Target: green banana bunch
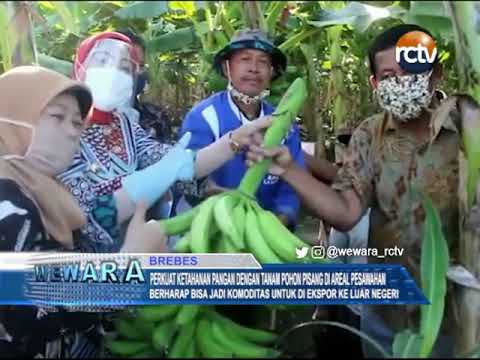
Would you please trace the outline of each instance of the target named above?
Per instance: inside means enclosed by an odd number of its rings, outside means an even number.
[[[195,334],[195,341],[202,357],[207,358],[272,358],[277,357],[281,354],[272,348],[271,346],[277,338],[275,334],[261,330],[253,329],[240,325],[214,311],[207,311],[204,317],[198,321],[198,328]]]
[[[175,246],[175,251],[185,253],[189,252],[200,253],[220,252],[227,253],[250,252],[263,263],[270,263],[297,262],[295,255],[295,248],[310,246],[291,233],[278,219],[273,213],[263,210],[255,200],[237,190],[227,192],[210,197],[187,214],[182,214],[185,223],[174,226],[175,228],[187,230]],[[179,233],[169,232],[170,235]],[[191,233],[197,234],[192,238]],[[191,221],[190,226],[186,223]]]
[[[276,357],[280,354],[271,347],[277,339],[277,334],[261,330],[249,328],[238,324],[216,311],[213,307],[194,305],[164,305],[160,306],[145,306],[138,309],[136,318],[131,316],[118,318],[115,322],[118,337],[107,342],[107,348],[114,354],[122,357],[135,358],[143,357],[148,358],[160,357],[175,358],[257,357],[266,358]]]
[[[139,307],[134,315],[122,315],[114,321],[117,337],[107,342],[107,348],[115,355],[134,358],[139,357],[153,358],[164,357],[167,352],[169,357],[194,357],[199,354],[196,350],[187,352],[187,349],[193,337],[191,332],[195,330],[197,325],[197,321],[208,308],[197,305],[156,305]],[[188,346],[185,345],[188,339]]]
[[[178,218],[173,218],[176,223],[174,227],[167,223],[172,219],[161,221],[168,224],[167,229],[181,229],[185,231],[170,232],[169,235],[183,234],[182,238],[176,244],[175,251],[183,253],[191,252],[196,253],[251,253],[262,263],[294,263],[299,261],[296,257],[296,248],[310,247],[310,245],[304,242],[289,231],[274,214],[261,208],[255,199],[238,190],[233,190],[210,197],[195,208],[181,215],[183,223],[178,225]]]

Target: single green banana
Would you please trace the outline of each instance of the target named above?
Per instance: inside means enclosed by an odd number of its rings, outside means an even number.
[[[240,337],[235,333],[229,332],[228,329],[218,322],[211,323],[211,331],[212,335],[217,342],[232,351],[235,357],[258,358],[269,358],[278,357],[279,353],[273,349],[256,344],[245,340],[244,338]]]
[[[196,348],[196,343],[190,339],[190,340],[183,354],[183,357],[186,358],[198,358],[201,356]]]
[[[132,324],[136,332],[137,332],[142,335],[142,339],[151,339],[152,334],[155,327],[155,323],[151,321],[145,321],[141,318],[138,316],[134,318],[132,318]]]
[[[189,231],[175,244],[174,248],[175,252],[182,253],[186,253],[190,252],[190,246],[192,237],[191,236],[191,232]]]
[[[257,209],[257,216],[259,229],[265,240],[273,250],[284,262],[291,263],[299,262],[296,256],[297,245],[289,239],[293,234],[288,238],[280,235],[280,229],[274,229],[274,227],[278,227],[278,223],[273,221],[272,216],[276,218],[271,212]],[[302,247],[311,247],[307,244],[302,242]]]
[[[139,341],[121,340],[112,340],[107,343],[107,347],[113,354],[117,355],[128,356],[132,356],[140,352],[142,352],[150,348],[150,345],[151,344]]]
[[[173,342],[171,349],[167,352],[167,358],[181,358],[185,357],[185,355],[189,354],[189,350],[190,348],[193,356],[194,349],[194,341],[191,340],[194,338],[196,326],[196,322],[190,322],[182,327],[179,331]]]
[[[169,346],[174,335],[177,329],[177,325],[172,321],[167,321],[159,324],[155,329],[152,335],[152,342],[153,346],[156,350],[161,351]]]
[[[198,211],[198,206],[191,209],[172,218],[164,219],[158,221],[167,235],[174,235],[182,233],[187,231],[190,227],[194,217]]]
[[[227,245],[226,247],[227,241],[225,240],[227,240],[225,236],[221,234],[218,234],[217,236],[211,239],[211,241],[214,245],[213,246],[213,251],[217,253],[226,253],[227,251]]]
[[[220,48],[222,48],[227,45],[229,41],[227,37],[222,31],[218,30],[213,32],[215,33],[214,34],[217,45]]]
[[[283,224],[272,212],[263,210],[262,215],[259,219],[259,223],[264,231],[268,231],[269,237],[271,238],[275,238],[286,244],[291,244],[296,247],[311,246],[304,242],[289,231]],[[292,253],[295,254],[295,252]]]
[[[209,253],[209,245],[210,226],[213,221],[214,213],[214,207],[219,199],[218,195],[210,197],[202,203],[197,214],[193,220],[191,229],[192,237],[191,246],[192,252],[197,253]]]
[[[269,246],[266,242],[259,230],[257,220],[256,213],[252,207],[246,211],[246,219],[245,223],[246,229],[246,241],[248,246],[248,250],[262,263],[264,264],[273,263],[282,263],[282,261]]]
[[[133,325],[133,321],[128,321],[127,319],[121,318],[117,318],[119,319],[115,319],[114,323],[117,334],[126,339],[131,340],[142,340],[143,338],[142,333],[141,335]]]
[[[240,250],[244,249],[246,245],[245,240],[245,221],[246,213],[244,204],[245,200],[241,198],[240,199],[240,200],[236,207],[234,208],[233,213],[234,225],[236,226],[238,235],[241,240],[243,247],[238,250]]]
[[[163,353],[159,353],[159,352],[152,348],[150,348],[146,350],[138,353],[133,356],[130,357],[132,358],[161,358],[163,357]]]
[[[185,325],[192,322],[199,313],[201,309],[201,305],[183,305],[179,312],[178,313],[175,319],[176,324],[180,326]]]
[[[237,253],[242,251],[244,249],[239,249],[237,248],[235,243],[234,242],[229,236],[225,235],[221,240],[224,244],[225,250],[224,252],[227,253]]]
[[[215,221],[220,230],[225,234],[229,236],[235,243],[237,248],[243,248],[244,244],[237,231],[235,224],[235,220],[233,217],[233,210],[236,205],[240,200],[238,195],[234,192],[227,192],[219,199],[214,208],[214,213]]]
[[[272,343],[278,339],[278,335],[274,333],[262,330],[246,327],[241,325],[222,315],[215,311],[209,311],[209,316],[212,320],[221,324],[226,329],[228,329],[228,332],[234,333],[243,338],[247,341],[256,343],[261,344],[267,344]]]
[[[232,358],[232,352],[227,348],[220,346],[214,339],[212,335],[211,327],[209,322],[202,318],[198,323],[198,327],[196,333],[196,342],[201,355],[206,358]]]
[[[215,252],[220,253],[237,253],[238,251],[235,246],[234,242],[230,238],[227,234],[219,233],[216,237],[212,239],[212,243],[213,241],[215,245]]]
[[[162,321],[171,317],[178,313],[180,309],[180,305],[146,305],[138,308],[138,314],[141,319],[152,322]]]

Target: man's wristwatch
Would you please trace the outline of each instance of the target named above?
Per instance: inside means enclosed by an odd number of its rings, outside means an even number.
[[[230,131],[228,136],[228,140],[230,147],[235,154],[240,153],[242,150],[242,146],[234,140],[232,135],[234,131]]]

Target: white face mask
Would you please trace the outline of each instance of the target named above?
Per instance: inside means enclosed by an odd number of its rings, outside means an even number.
[[[94,107],[102,111],[109,112],[117,108],[127,104],[133,99],[133,80],[132,76],[116,68],[103,67],[93,67],[86,70],[85,83],[92,91]]]

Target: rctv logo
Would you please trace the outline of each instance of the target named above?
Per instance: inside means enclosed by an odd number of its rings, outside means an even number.
[[[422,73],[431,69],[437,56],[437,49],[436,44],[433,38],[427,34],[421,31],[413,31],[405,34],[398,40],[395,51],[396,61],[402,69],[410,73]]]

